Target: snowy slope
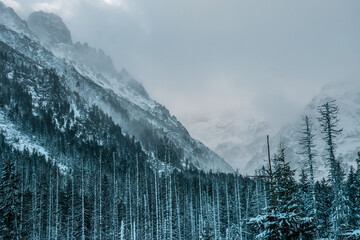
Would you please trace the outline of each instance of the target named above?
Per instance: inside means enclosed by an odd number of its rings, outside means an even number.
[[[66,160],[58,158],[55,156],[50,157],[51,154],[49,152],[37,139],[35,135],[31,136],[25,134],[15,125],[10,121],[6,118],[2,112],[0,112],[0,131],[5,137],[6,142],[16,149],[22,151],[28,151],[32,153],[36,153],[45,157],[46,160],[55,159],[56,163],[60,170],[64,173],[68,171],[68,167],[64,163]]]
[[[21,33],[29,37],[35,37],[35,36],[28,28],[26,22],[19,17],[14,11],[11,7],[6,7],[0,0],[0,24],[5,25],[17,32]]]
[[[47,150],[38,142],[37,141],[35,137],[24,135],[12,122],[7,119],[6,118],[2,112],[0,112],[0,130],[5,137],[8,143],[9,143],[16,149],[23,151],[26,149],[31,152],[36,152],[40,154],[40,155],[44,155],[47,159],[49,156],[49,154]]]
[[[166,133],[175,145],[184,150],[184,160],[188,159],[201,168],[206,170],[213,169],[227,172],[232,170],[231,166],[200,142],[192,138],[184,127],[175,117],[170,115],[169,111],[163,106],[150,99],[140,83],[135,80],[124,69],[120,72],[115,72],[97,65],[97,61],[88,63],[83,56],[89,53],[79,53],[79,51],[72,51],[79,46],[59,40],[55,46],[45,48],[46,43],[40,44],[36,37],[32,37],[32,33],[28,28],[22,29],[20,23],[14,25],[12,20],[6,21],[6,19],[0,27],[0,41],[15,49],[28,58],[37,63],[40,67],[55,68],[59,75],[64,75],[63,81],[71,92],[75,92],[90,106],[97,105],[106,113],[112,117],[115,122],[119,123],[126,132],[131,135],[135,135],[144,145],[149,133],[158,135],[160,137]],[[103,53],[100,51],[94,55],[103,58]],[[12,16],[8,19],[14,19],[19,18],[16,16]],[[86,47],[85,52],[94,50]],[[16,15],[12,10],[12,15]],[[24,31],[29,33],[24,35]],[[60,21],[52,21],[56,23]],[[75,56],[72,52],[76,52]]]

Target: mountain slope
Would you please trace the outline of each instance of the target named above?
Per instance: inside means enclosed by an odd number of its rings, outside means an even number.
[[[0,0],[0,24],[5,25],[17,32],[21,33],[29,37],[35,37],[35,36],[28,28],[27,23],[18,16],[12,8],[8,7],[6,7]]]
[[[344,130],[336,141],[338,146],[335,153],[337,157],[341,162],[343,167],[348,170],[350,165],[356,165],[357,151],[360,151],[360,83],[357,81],[344,82],[346,81],[325,85],[318,95],[312,99],[310,103],[305,107],[301,115],[307,115],[313,123],[313,134],[315,135],[314,142],[316,146],[315,150],[317,155],[314,161],[316,174],[320,178],[326,175],[328,170],[328,165],[326,161],[326,147],[325,143],[322,139],[321,129],[318,122],[319,113],[317,111],[317,107],[329,101],[336,100],[336,104],[339,108],[339,121],[338,126]],[[276,151],[276,146],[282,141],[286,149],[286,154],[287,158],[291,163],[294,168],[300,169],[303,167],[304,161],[298,153],[300,152],[300,147],[298,142],[300,137],[299,132],[301,129],[301,116],[299,115],[299,120],[282,128],[272,139],[272,152]],[[255,155],[249,163],[247,167],[250,171],[259,167],[265,163],[263,160],[266,159],[266,146],[263,146],[262,152]]]
[[[149,98],[143,87],[124,70],[119,73],[111,67],[105,68],[99,64],[104,58],[110,60],[102,51],[95,52],[86,45],[72,44],[69,37],[57,41],[51,40],[54,44],[45,48],[46,42],[40,43],[38,39],[46,39],[38,33],[38,38],[33,37],[32,31],[27,28],[26,23],[24,30],[20,31],[22,24],[14,26],[6,20],[0,27],[0,41],[17,51],[28,59],[36,63],[40,68],[54,68],[59,75],[63,76],[61,80],[68,90],[76,95],[89,106],[96,105],[111,117],[113,121],[119,124],[126,133],[136,136],[147,151],[156,153],[159,141],[166,135],[176,147],[182,151],[181,157],[183,164],[188,160],[197,166],[206,170],[212,169],[229,172],[233,170],[226,162],[200,142],[192,138],[187,131],[167,109]],[[55,18],[58,20],[48,20],[54,25],[61,23],[56,15],[41,13],[37,15],[50,19]],[[38,25],[38,31],[44,33],[48,25],[43,26]],[[18,19],[15,13],[10,11],[11,19]],[[36,17],[31,22],[32,29],[35,29]],[[94,56],[95,60],[89,61],[87,55]],[[53,27],[64,31],[63,27]],[[9,11],[7,7],[0,11]],[[57,34],[50,34],[56,38]]]

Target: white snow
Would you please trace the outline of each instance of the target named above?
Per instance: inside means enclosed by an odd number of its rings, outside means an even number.
[[[49,160],[50,153],[38,142],[36,136],[29,136],[20,131],[14,124],[5,117],[3,112],[0,111],[0,131],[5,137],[6,142],[18,150],[23,151],[27,149],[30,153],[35,152],[41,155],[45,156],[46,160]],[[68,171],[68,167],[63,164],[59,161],[54,161],[59,168],[61,173],[65,173]]]
[[[13,123],[6,119],[3,112],[0,112],[0,130],[5,137],[7,142],[11,144],[14,148],[19,150],[22,151],[26,149],[27,149],[31,152],[36,152],[40,154],[40,155],[44,155],[48,160],[49,154],[46,149],[36,142],[36,140],[35,136],[28,136],[19,131]]]

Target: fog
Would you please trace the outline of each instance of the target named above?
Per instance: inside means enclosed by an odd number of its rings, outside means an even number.
[[[255,123],[266,122],[265,133],[274,133],[285,123],[297,117],[301,110],[320,90],[324,84],[338,81],[360,79],[360,1],[338,1],[326,0],[284,1],[196,0],[169,1],[163,0],[59,0],[49,1],[19,0],[5,0],[4,3],[13,7],[25,20],[31,11],[40,10],[56,13],[62,17],[72,33],[73,41],[87,42],[94,47],[101,48],[112,57],[117,68],[125,68],[139,81],[144,85],[151,97],[167,107],[188,129],[192,135],[214,149],[220,144],[233,139],[235,133],[241,134],[235,142],[246,142],[252,132],[245,129],[252,129]],[[242,167],[241,156],[227,159],[234,167]],[[226,124],[242,131],[221,131]],[[227,156],[227,152],[217,152],[222,156]]]

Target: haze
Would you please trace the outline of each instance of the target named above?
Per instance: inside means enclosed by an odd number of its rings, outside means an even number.
[[[329,0],[309,1],[249,1],[230,0],[226,1],[192,0],[173,1],[159,0],[57,0],[53,1],[13,0],[4,0],[5,4],[13,7],[25,20],[31,11],[42,10],[59,14],[71,31],[73,41],[87,42],[94,47],[101,48],[112,57],[118,69],[125,68],[144,85],[151,97],[167,107],[188,129],[193,137],[197,138],[216,151],[236,168],[242,166],[241,156],[237,156],[218,146],[231,143],[235,146],[253,141],[255,129],[261,129],[264,135],[275,133],[282,125],[298,116],[302,109],[320,90],[324,84],[338,81],[360,79],[360,1],[333,1]]]

